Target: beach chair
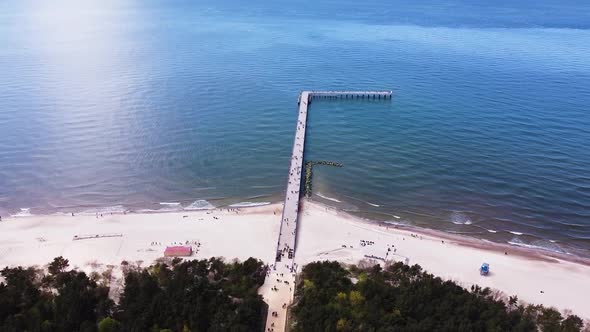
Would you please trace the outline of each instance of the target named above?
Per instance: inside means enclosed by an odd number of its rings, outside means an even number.
[[[480,275],[484,275],[485,276],[489,274],[489,264],[487,263],[483,263],[480,268]]]

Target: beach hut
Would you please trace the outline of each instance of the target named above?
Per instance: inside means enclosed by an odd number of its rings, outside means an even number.
[[[483,263],[480,268],[480,274],[485,276],[489,274],[489,264],[487,263]]]
[[[192,254],[192,247],[190,246],[167,246],[164,252],[164,256],[169,257],[176,257],[183,256],[181,257],[191,256]]]

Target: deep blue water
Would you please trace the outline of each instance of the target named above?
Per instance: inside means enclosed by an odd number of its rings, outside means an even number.
[[[304,89],[384,89],[396,92],[391,103],[315,101],[310,110],[306,159],[343,162],[343,169],[317,168],[314,174],[314,198],[376,220],[413,224],[504,242],[582,254],[590,253],[590,3],[579,1],[420,1],[409,4],[401,1],[236,1],[4,1],[0,2],[0,216],[78,211],[164,209],[280,200],[286,178],[297,112],[297,94]]]

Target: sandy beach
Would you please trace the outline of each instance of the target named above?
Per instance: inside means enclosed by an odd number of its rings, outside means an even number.
[[[443,278],[451,279],[466,287],[476,284],[501,291],[505,296],[517,295],[520,300],[554,307],[562,311],[569,310],[584,318],[590,318],[590,306],[586,297],[590,292],[590,265],[588,260],[546,255],[541,252],[419,229],[405,229],[365,221],[317,203],[305,202],[300,222],[295,262],[300,266],[316,260],[336,260],[350,264],[371,258],[378,263],[383,259],[421,265],[425,270]],[[57,256],[63,256],[70,260],[71,265],[88,272],[112,269],[115,275],[120,275],[122,261],[146,267],[162,256],[167,245],[189,244],[196,250],[191,258],[200,259],[214,256],[242,260],[255,257],[271,264],[274,258],[280,223],[282,203],[263,206],[229,210],[223,209],[141,214],[35,216],[20,218],[5,218],[0,224],[0,266],[34,265],[43,266]],[[484,261],[490,264],[491,272],[489,276],[480,276],[478,268]]]

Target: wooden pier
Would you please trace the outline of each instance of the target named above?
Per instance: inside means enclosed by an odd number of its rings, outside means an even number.
[[[275,267],[278,265],[285,265],[289,270],[293,271],[293,264],[296,241],[300,191],[305,139],[307,114],[309,102],[311,98],[311,92],[307,91],[303,91],[299,97],[299,109],[297,125],[290,163],[288,181],[281,222],[279,238],[277,242],[277,247]]]
[[[350,99],[383,100],[391,99],[392,91],[302,91],[299,97],[298,117],[289,170],[288,180],[281,220],[279,237],[277,243],[275,262],[265,280],[264,284],[259,291],[263,296],[264,300],[269,306],[266,324],[267,329],[271,328],[277,332],[285,331],[287,310],[292,301],[295,288],[295,275],[297,268],[294,262],[297,239],[297,228],[300,204],[300,195],[305,138],[307,122],[307,114],[309,105],[313,99]]]
[[[277,248],[275,266],[280,264],[287,267],[294,272],[293,264],[296,246],[297,226],[300,198],[301,179],[304,154],[304,147],[305,139],[307,114],[310,102],[314,99],[353,99],[376,100],[390,100],[392,97],[392,91],[302,91],[299,96],[299,109],[297,126],[290,164],[288,181],[284,204],[279,237],[277,244]]]
[[[392,91],[309,91],[312,100],[315,99],[354,99],[377,100],[391,100],[393,93]]]

